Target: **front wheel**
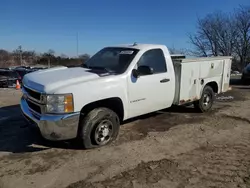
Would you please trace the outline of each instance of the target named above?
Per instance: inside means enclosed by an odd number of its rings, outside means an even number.
[[[201,97],[199,101],[195,101],[194,103],[194,107],[200,112],[205,112],[209,111],[212,107],[215,99],[215,95],[213,89],[209,86],[205,86],[203,90],[203,92]]]
[[[80,124],[80,135],[83,145],[86,149],[94,148],[102,146],[107,145],[117,138],[119,132],[120,124],[119,119],[116,113],[113,111],[107,108],[96,108],[88,113],[81,121]]]

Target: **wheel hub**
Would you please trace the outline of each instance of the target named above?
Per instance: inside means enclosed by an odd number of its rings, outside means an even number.
[[[105,137],[108,136],[109,132],[109,130],[107,126],[105,126],[102,131],[102,135]]]
[[[204,106],[208,106],[211,100],[210,101],[210,96],[206,94],[204,96],[204,103],[203,101]]]
[[[112,122],[108,120],[105,120],[101,122],[97,125],[95,132],[95,140],[98,145],[105,145],[111,138],[111,137],[113,130]]]

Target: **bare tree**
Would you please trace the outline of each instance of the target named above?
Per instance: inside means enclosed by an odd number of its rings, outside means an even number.
[[[50,69],[51,64],[51,60],[54,56],[55,55],[55,51],[51,49],[49,49],[48,52],[44,53],[43,56],[43,57],[47,58],[48,62],[48,66]]]
[[[193,44],[195,48],[193,52],[194,55],[203,56],[217,56],[222,55],[226,56],[234,54],[233,53],[233,49],[236,39],[237,34],[237,30],[234,26],[234,21],[232,21],[231,15],[224,14],[221,12],[215,12],[217,13],[209,14],[203,18],[198,20],[197,32],[193,35],[189,35],[189,37],[191,44]]]
[[[237,33],[238,31],[237,39],[235,45],[235,51],[240,60],[241,65],[245,66],[247,63],[247,58],[250,58],[250,6],[248,7],[241,7],[238,9],[237,9],[235,13],[236,23]]]
[[[16,61],[20,63],[18,64],[22,65],[23,62],[22,57],[23,49],[22,51],[22,46],[21,45],[17,47],[18,48],[13,51],[14,59]]]
[[[0,50],[0,67],[5,67],[7,63],[7,61],[11,58],[9,52],[5,50],[1,49]]]
[[[63,59],[68,59],[70,57],[66,56],[68,55],[62,54],[59,56]]]
[[[195,35],[189,35],[190,42],[194,45],[195,49],[194,50],[190,50],[190,53],[195,56],[199,56],[206,57],[208,56],[208,53],[209,49],[208,51],[209,46],[207,42],[207,41],[201,39],[199,36]]]
[[[0,50],[0,61],[7,61],[9,59],[9,55],[10,55],[8,51],[1,49]]]
[[[49,56],[54,56],[55,55],[55,51],[51,49],[49,49],[47,53]]]
[[[22,54],[23,64],[24,62],[30,65],[34,63],[36,58],[35,59],[36,54],[35,51],[23,51]]]
[[[79,59],[80,59],[84,62],[86,62],[90,57],[90,55],[88,54],[81,54],[83,55],[79,55]]]
[[[174,47],[170,48],[168,48],[170,54],[187,54],[187,50],[183,49],[177,49]]]

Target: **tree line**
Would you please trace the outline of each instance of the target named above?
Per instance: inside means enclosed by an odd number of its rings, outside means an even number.
[[[209,14],[204,17],[197,20],[197,29],[196,33],[189,34],[189,39],[194,48],[193,50],[188,50],[189,53],[198,56],[208,57],[209,56],[233,56],[234,58],[233,65],[240,70],[250,62],[250,6],[240,6],[230,13],[225,13],[221,11]]]
[[[23,51],[22,46],[18,46],[18,48],[11,52],[8,51],[3,49],[0,49],[0,68],[2,67],[3,68],[13,66],[23,66],[40,65],[44,65],[50,67],[57,66],[55,65],[73,66],[77,66],[83,63],[90,58],[90,54],[84,54],[80,55],[77,57],[68,57],[67,55],[63,54],[59,55],[55,55],[55,51],[51,49],[44,53],[38,53],[34,51],[30,51],[24,50]]]

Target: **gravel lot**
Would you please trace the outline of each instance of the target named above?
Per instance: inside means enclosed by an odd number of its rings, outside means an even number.
[[[147,115],[128,122],[122,126],[119,138],[115,143],[106,147],[92,150],[83,150],[73,143],[62,142],[54,143],[44,141],[35,130],[28,128],[20,113],[18,103],[21,95],[19,91],[9,89],[0,91],[0,187],[39,188],[63,187],[74,188],[88,187],[111,188],[115,187],[154,188],[168,187],[170,188],[195,187],[199,188],[203,187],[250,187],[250,118],[249,114],[250,96],[250,86],[234,85],[233,90],[216,97],[217,101],[212,111],[206,114],[198,114],[191,108],[178,107]],[[237,80],[232,80],[233,84],[237,84]]]

